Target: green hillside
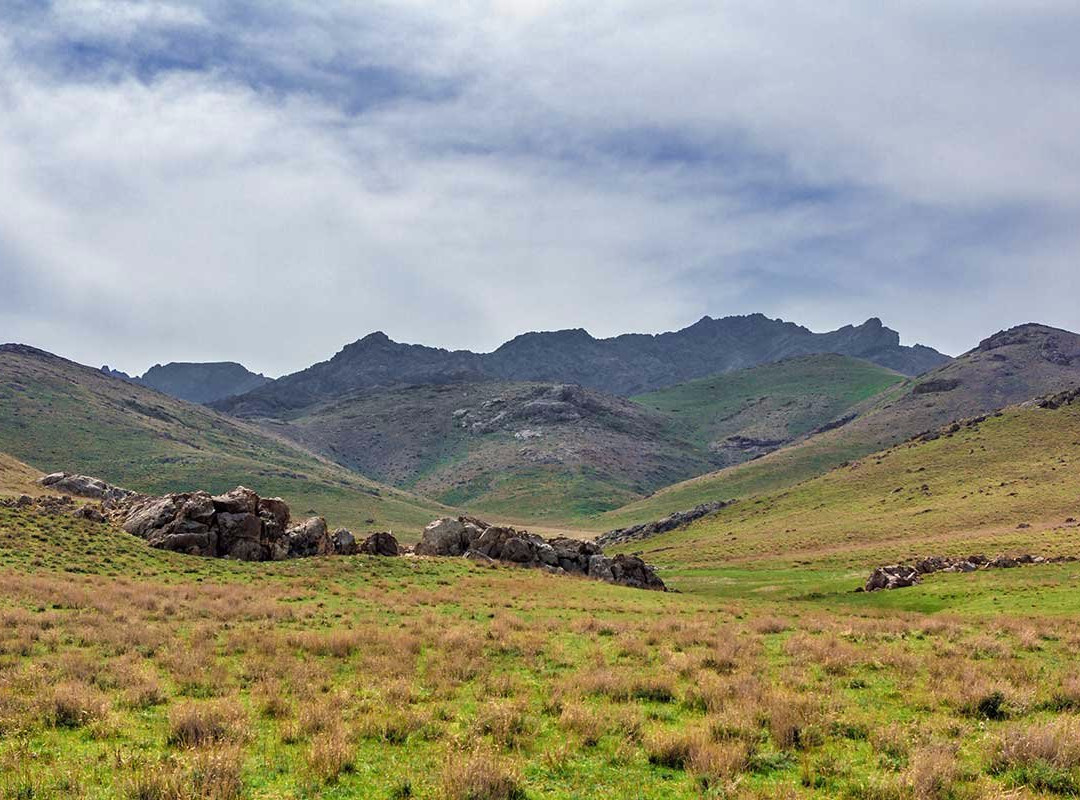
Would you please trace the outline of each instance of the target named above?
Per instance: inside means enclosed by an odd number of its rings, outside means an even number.
[[[1080,384],[1080,335],[1040,325],[1023,325],[992,336],[972,351],[925,375],[892,386],[865,404],[859,417],[844,426],[821,433],[752,461],[665,488],[651,496],[596,517],[590,527],[608,529],[657,518],[711,500],[745,498],[791,486],[843,464],[960,419],[981,415],[1045,394],[1066,390]]]
[[[721,455],[731,463],[740,463],[762,451],[771,450],[854,412],[858,405],[905,379],[899,373],[859,359],[840,355],[823,354],[802,357],[693,381],[633,398],[647,408],[673,416],[685,426],[692,441]]]
[[[444,510],[439,504],[370,481],[243,422],[124,381],[32,348],[5,346],[0,349],[0,449],[44,472],[63,470],[91,474],[132,489],[154,493],[200,488],[220,492],[242,483],[267,496],[280,495],[288,501],[297,515],[315,513],[326,516],[332,525],[345,525],[357,530],[401,528],[406,538],[417,535],[422,525]]]
[[[521,521],[557,522],[588,517],[633,501],[663,486],[715,469],[720,464],[706,448],[687,440],[682,426],[671,418],[620,398],[568,384],[489,382],[369,389],[352,393],[308,409],[285,420],[261,420],[264,430],[296,441],[354,471],[455,506]]]
[[[1046,555],[1080,555],[1080,528],[1070,520],[1080,515],[1080,404],[1050,410],[1031,405],[1012,408],[978,423],[963,425],[933,440],[906,443],[866,457],[795,486],[743,501],[683,529],[634,544],[646,558],[678,570],[686,586],[718,593],[753,571],[755,586],[771,586],[773,591],[833,588],[832,580],[842,577],[849,589],[858,584],[872,566],[934,554],[1025,552]],[[923,595],[896,593],[897,603]]]

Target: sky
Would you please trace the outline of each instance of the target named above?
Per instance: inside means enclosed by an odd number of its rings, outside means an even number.
[[[523,331],[584,327],[596,336],[679,329],[702,317],[760,312],[823,331],[878,316],[909,344],[920,342],[957,355],[999,329],[1032,320],[1080,331],[1080,5],[1073,0],[806,1],[802,0],[460,0],[381,2],[377,0],[1,0],[0,5],[0,341],[22,341],[95,366],[106,363],[133,374],[165,361],[235,360],[273,376],[301,369],[376,329],[400,341],[488,351]]]

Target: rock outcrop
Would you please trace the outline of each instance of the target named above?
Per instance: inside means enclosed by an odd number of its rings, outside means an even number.
[[[980,553],[964,557],[931,556],[916,561],[914,565],[900,564],[878,567],[873,570],[863,588],[867,592],[888,589],[905,588],[921,582],[922,576],[938,572],[955,573],[965,573],[988,569],[1011,568],[1027,565],[1073,562],[1077,560],[1075,556],[1062,556],[1046,557],[1028,554],[1023,554],[1016,556],[1000,555],[990,558]]]
[[[620,554],[612,558],[606,557],[598,544],[567,538],[545,539],[538,535],[504,526],[493,526],[471,517],[438,519],[428,525],[414,551],[418,555],[441,556],[460,556],[482,563],[503,562],[544,569],[552,572],[579,575],[631,587],[664,591],[666,587],[652,568],[636,556]]]
[[[55,491],[77,496],[100,500],[120,501],[135,496],[135,492],[108,484],[100,479],[88,476],[62,472],[57,472],[42,477],[38,482],[43,486]]]
[[[659,520],[610,531],[597,538],[597,543],[602,547],[612,546],[630,541],[644,539],[679,528],[728,506],[732,501],[716,501],[708,503],[701,504],[690,510],[675,512]]]
[[[359,552],[365,554],[392,557],[400,555],[402,551],[396,538],[390,532],[377,532],[368,536],[359,546]]]
[[[261,498],[254,491],[241,486],[221,495],[213,496],[206,492],[175,493],[159,497],[135,496],[122,503],[102,507],[128,532],[146,540],[151,547],[202,556],[228,558],[247,561],[277,561],[294,558],[335,555],[352,555],[359,551],[352,532],[342,528],[331,534],[324,519],[319,516],[293,523],[288,505],[279,498]]]

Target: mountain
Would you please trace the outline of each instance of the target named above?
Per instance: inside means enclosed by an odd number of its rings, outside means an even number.
[[[1080,385],[1080,335],[1038,324],[1026,324],[993,335],[967,353],[938,368],[885,390],[851,422],[774,452],[762,458],[663,489],[651,497],[605,514],[597,523],[613,528],[653,519],[712,500],[752,496],[810,479],[844,462],[852,461],[961,419],[985,415],[1005,407]]]
[[[270,378],[251,372],[240,364],[232,362],[191,363],[185,362],[174,362],[164,365],[155,365],[140,377],[133,377],[104,365],[100,371],[109,376],[148,387],[190,402],[204,404],[245,393],[271,382]]]
[[[410,489],[446,503],[524,520],[572,521],[623,505],[672,483],[779,448],[815,428],[845,416],[882,389],[904,379],[897,373],[857,359],[826,354],[798,358],[689,383],[632,401],[570,384],[488,381],[362,389],[309,408],[286,421],[263,418],[259,423],[274,435],[283,436],[373,479]]]
[[[944,363],[947,357],[928,347],[899,345],[899,335],[876,319],[819,335],[801,326],[756,315],[715,319],[706,317],[684,330],[656,335],[628,334],[609,339],[596,339],[583,330],[522,334],[488,355],[396,343],[382,333],[374,333],[344,348],[332,358],[238,397],[218,401],[214,407],[239,416],[288,418],[305,408],[354,390],[415,384],[441,384],[485,380],[533,381],[576,384],[615,395],[628,396],[675,385],[688,380],[813,353],[837,353],[862,358],[912,376]]]
[[[548,520],[592,514],[618,506],[668,484],[714,469],[720,464],[707,450],[686,440],[676,420],[629,401],[573,385],[488,381],[361,390],[312,408],[288,422],[263,422],[267,430],[294,440],[358,472],[470,510],[532,520]]]
[[[657,412],[672,416],[685,426],[690,439],[708,450],[726,466],[750,460],[823,428],[848,422],[866,401],[904,379],[899,373],[866,361],[836,354],[803,356],[692,381],[632,398],[636,402]]]
[[[147,371],[139,380],[144,385],[186,401],[203,404],[245,393],[271,382],[269,378],[250,371],[240,364],[233,362],[196,363],[173,362],[165,365],[156,365]]]
[[[376,483],[329,462],[296,445],[211,410],[105,374],[32,347],[12,344],[0,345],[0,450],[42,471],[63,470],[95,475],[112,483],[151,493],[201,488],[220,492],[244,483],[264,495],[281,495],[301,514],[317,512],[336,524],[364,530],[406,526],[406,537],[446,509],[440,505]]]

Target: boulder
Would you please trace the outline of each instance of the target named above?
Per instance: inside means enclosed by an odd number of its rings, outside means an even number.
[[[636,588],[664,591],[666,587],[661,579],[656,575],[654,570],[639,557],[625,554],[617,554],[611,562],[611,571],[615,583]]]
[[[915,568],[909,565],[898,564],[876,568],[871,574],[864,587],[867,592],[910,587],[920,582],[920,574]]]
[[[561,537],[550,540],[528,532],[504,526],[492,526],[470,517],[436,519],[425,528],[415,552],[420,555],[463,556],[479,563],[493,563],[500,561],[541,569],[556,574],[575,574],[638,588],[665,590],[663,582],[651,567],[636,556],[619,555],[612,559],[605,558],[599,544]]]
[[[360,546],[359,552],[370,555],[374,555],[388,557],[394,557],[400,555],[401,549],[397,540],[390,532],[377,532],[368,536]]]
[[[267,524],[268,532],[279,531],[283,535],[290,525],[290,510],[287,504],[280,498],[259,498],[257,505],[257,512]]]
[[[248,512],[234,513],[221,512],[216,515],[217,541],[220,555],[240,560],[257,561],[267,559],[268,555],[263,536],[263,522],[256,514]]]
[[[592,578],[611,583],[615,581],[610,559],[602,555],[597,554],[589,557],[587,574]]]
[[[420,542],[415,547],[416,554],[434,556],[459,556],[469,549],[469,538],[465,523],[462,518],[442,518],[427,525],[422,534]]]
[[[89,505],[84,505],[75,510],[74,515],[75,517],[98,523],[106,523],[106,518],[100,510]]]
[[[321,517],[313,517],[292,527],[287,532],[289,558],[332,555],[334,551],[333,543],[327,529],[326,521]]]
[[[339,528],[332,533],[331,538],[335,555],[353,555],[357,553],[357,543],[354,535],[347,529],[343,528]]]
[[[220,513],[241,514],[254,514],[258,512],[259,498],[254,491],[242,486],[239,486],[225,494],[214,496],[212,502],[215,510]]]
[[[123,500],[137,495],[133,491],[113,486],[98,478],[82,475],[60,472],[56,472],[45,476],[38,481],[41,485],[56,491],[78,496],[101,500]]]
[[[1003,555],[999,555],[989,561],[986,566],[989,568],[1013,568],[1019,566],[1018,561],[1008,556]]]

